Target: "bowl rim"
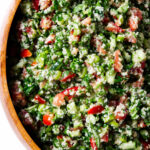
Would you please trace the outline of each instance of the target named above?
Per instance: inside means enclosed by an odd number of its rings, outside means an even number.
[[[21,1],[22,0],[11,0],[10,3],[9,8],[5,15],[5,19],[1,28],[0,39],[0,100],[4,109],[6,115],[10,125],[13,130],[16,134],[18,138],[25,147],[27,149],[40,150],[40,149],[27,132],[23,126],[18,116],[14,107],[9,93],[7,81],[6,70],[6,54],[8,38],[9,33],[11,25],[18,7]]]

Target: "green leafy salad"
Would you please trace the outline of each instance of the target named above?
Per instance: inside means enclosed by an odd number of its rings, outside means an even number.
[[[19,116],[25,127],[31,130],[38,144],[42,150],[139,150],[150,150],[150,0],[22,0],[20,7],[21,16],[17,21],[15,33],[17,39],[13,39],[19,47],[17,59],[12,59],[10,55],[7,60],[11,59],[13,65],[9,71],[10,80],[9,85],[12,99]]]

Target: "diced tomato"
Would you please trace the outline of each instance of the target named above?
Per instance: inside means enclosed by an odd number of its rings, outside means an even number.
[[[107,54],[106,50],[104,50],[101,46],[100,44],[97,49],[97,50],[100,54],[105,55]]]
[[[39,1],[41,0],[32,0],[33,6],[33,7],[37,12],[39,9]]]
[[[108,23],[108,24],[106,28],[106,30],[107,30],[114,33],[123,33],[124,31],[124,29],[123,29],[118,26],[113,22],[112,22]]]
[[[79,87],[77,86],[73,87],[67,89],[62,92],[62,93],[66,94],[64,95],[66,96],[70,95],[70,91],[72,91],[76,92],[77,91]]]
[[[126,112],[123,114],[120,113],[122,112],[117,112],[115,116],[115,119],[118,120],[124,120],[126,118],[127,114]]]
[[[145,128],[147,126],[144,122],[143,120],[140,120],[139,124],[138,122],[138,127],[143,128]]]
[[[47,9],[50,5],[51,7],[52,1],[53,0],[40,0],[39,4],[40,6],[41,11],[42,10]]]
[[[129,34],[126,38],[127,41],[131,43],[135,44],[137,41],[136,37],[135,37],[131,34]]]
[[[118,51],[115,51],[114,55],[115,55],[114,68],[116,72],[121,72],[121,71],[123,67],[121,63],[120,55],[121,56],[120,50],[116,50]]]
[[[106,144],[109,140],[109,133],[107,132],[101,139],[102,142],[106,142]]]
[[[52,20],[48,17],[44,18],[42,18],[40,23],[40,27],[43,29],[47,30],[51,28],[52,24]]]
[[[79,87],[71,87],[73,88],[69,88],[63,91],[62,93],[69,98],[68,99],[68,100],[72,99],[74,96],[75,98],[76,92],[77,91]],[[70,96],[70,92],[73,92],[72,96],[71,94]]]
[[[34,66],[38,63],[35,61],[33,62],[32,62],[31,66]]]
[[[134,31],[138,28],[138,17],[136,16],[131,16],[129,19],[129,25],[131,30]]]
[[[127,112],[126,105],[121,103],[116,107],[115,113],[114,111],[115,117],[115,119],[121,121],[119,120],[124,120],[127,116]]]
[[[80,39],[80,35],[74,35],[74,30],[71,30],[70,35],[69,42],[71,43],[75,41],[76,42],[78,42]]]
[[[49,126],[51,126],[53,123],[52,118],[53,120],[54,116],[53,114],[47,114],[43,115],[43,124]]]
[[[65,94],[64,93],[60,93],[56,95],[53,100],[53,105],[59,107],[65,104]]]
[[[63,135],[59,135],[58,134],[57,139],[62,140],[63,139]]]
[[[32,55],[33,54],[29,51],[31,50],[25,49],[21,51],[21,56],[22,58],[31,57]]]
[[[138,8],[133,7],[131,10],[131,15],[137,16],[140,22],[142,20],[143,16],[142,15],[142,11]]]
[[[99,52],[100,55],[106,55],[107,54],[106,50],[102,47],[102,42],[98,39],[94,37],[93,37],[91,41],[91,43],[95,48],[96,46],[97,52]]]
[[[73,87],[66,89],[60,93],[55,96],[53,101],[53,105],[59,107],[60,107],[60,106],[65,104],[65,97],[69,98],[67,99],[69,100],[76,96],[76,93],[78,90],[79,89],[83,90],[84,93],[85,90],[84,89],[86,88],[82,87],[74,86],[76,87]]]
[[[41,104],[45,104],[46,102],[43,98],[38,95],[37,95],[33,98],[36,100]]]
[[[95,141],[93,137],[90,139],[90,144],[93,150],[98,150],[98,148]]]
[[[150,140],[146,141],[145,142],[142,138],[140,141],[143,146],[144,149],[142,150],[150,150]]]
[[[138,25],[139,23],[142,19],[142,11],[140,9],[133,7],[131,10],[131,17],[129,19],[129,25],[131,30],[134,31],[137,29],[138,29]]]
[[[70,79],[74,78],[76,75],[77,74],[72,73],[74,74],[70,74],[66,77],[59,81],[64,82],[65,82],[69,80]]]
[[[104,107],[100,105],[95,105],[97,106],[94,106],[88,110],[88,114],[96,114],[101,113],[104,109]]]
[[[85,92],[85,88],[83,87],[74,86],[76,87],[72,87],[67,89],[62,92],[67,98],[68,96],[68,100],[69,100],[76,96],[76,92],[80,89],[83,91],[81,92]],[[71,94],[70,95],[70,93],[71,93]]]
[[[55,34],[51,34],[50,37],[49,35],[45,42],[47,44],[51,44],[55,43]]]
[[[91,24],[91,19],[92,18],[88,17],[86,18],[83,20],[82,20],[81,24],[86,26]]]

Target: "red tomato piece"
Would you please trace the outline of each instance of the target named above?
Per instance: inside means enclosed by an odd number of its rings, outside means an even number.
[[[74,30],[71,30],[69,40],[70,44],[71,43],[74,41],[79,42],[80,38],[80,35],[74,35]]]
[[[91,19],[92,18],[88,17],[86,18],[83,20],[82,20],[81,24],[85,26],[87,26],[91,24]]]
[[[59,81],[64,82],[65,82],[70,79],[74,78],[76,75],[77,74],[72,73],[74,74],[70,74],[66,77]]]
[[[33,54],[29,51],[31,50],[25,49],[21,51],[21,56],[22,58],[31,57],[32,55]]]
[[[50,18],[51,17],[45,17],[47,18],[42,18],[40,23],[40,27],[43,29],[47,30],[51,28],[53,22],[52,21]]]
[[[126,118],[127,114],[126,112],[122,115],[121,116],[121,112],[117,112],[115,116],[115,119],[118,120],[124,120]]]
[[[53,105],[59,107],[65,104],[65,98],[64,100],[65,96],[63,93],[60,93],[56,95],[53,100]]]
[[[74,87],[72,87],[67,89],[62,92],[65,96],[69,96],[71,91],[74,91],[74,94],[72,95],[76,94],[76,91],[80,88],[76,86]]]
[[[142,19],[142,11],[140,9],[133,7],[131,10],[131,17],[129,19],[129,25],[131,30],[134,31],[137,29],[138,29],[138,25]]]
[[[33,7],[37,12],[39,9],[39,1],[41,0],[32,0],[33,6]]]
[[[113,22],[112,22],[108,23],[108,24],[106,28],[106,30],[107,30],[114,33],[123,33],[124,31],[124,29],[123,29],[118,26]]]
[[[140,120],[139,124],[138,122],[138,127],[143,128],[145,128],[147,126],[144,122],[143,120]]]
[[[129,24],[131,31],[135,31],[138,27],[138,17],[136,16],[131,16],[129,19]]]
[[[140,22],[142,20],[143,16],[142,15],[142,11],[138,8],[133,7],[131,10],[131,15],[137,16]]]
[[[95,138],[91,138],[90,140],[90,144],[93,150],[98,150],[98,148],[94,139]]]
[[[127,112],[125,104],[120,103],[116,108],[115,113],[114,111],[115,116],[115,119],[118,120],[124,120],[127,116]]]
[[[126,38],[128,42],[135,44],[137,41],[137,39],[131,34],[126,37]]]
[[[44,125],[51,126],[53,124],[52,120],[54,117],[54,115],[52,114],[45,114],[43,117],[43,123]]]
[[[101,113],[104,109],[104,107],[100,105],[96,105],[98,106],[94,106],[88,110],[88,114],[96,114]]]
[[[51,34],[50,37],[49,35],[45,42],[47,44],[51,44],[55,43],[55,37],[56,35],[55,34]]]
[[[107,132],[101,139],[102,142],[106,142],[106,144],[109,140],[109,133]]]
[[[39,3],[41,11],[42,10],[47,9],[50,5],[51,7],[52,1],[52,0],[40,0]]]
[[[114,64],[114,68],[116,72],[121,72],[121,71],[123,67],[121,63],[120,55],[121,56],[120,50],[116,50],[118,51],[115,51],[114,56],[115,54],[115,58],[113,59],[115,59]]]
[[[45,104],[46,102],[43,98],[38,95],[37,95],[33,98],[36,100],[41,104]]]

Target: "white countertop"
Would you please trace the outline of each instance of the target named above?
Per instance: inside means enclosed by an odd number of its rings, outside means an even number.
[[[10,125],[8,121],[5,113],[2,106],[1,101],[0,103],[0,149],[3,150],[25,150],[24,146],[20,141],[14,132]],[[0,0],[0,30],[1,28],[2,23],[3,25],[3,20],[8,7],[9,3],[11,0]]]

